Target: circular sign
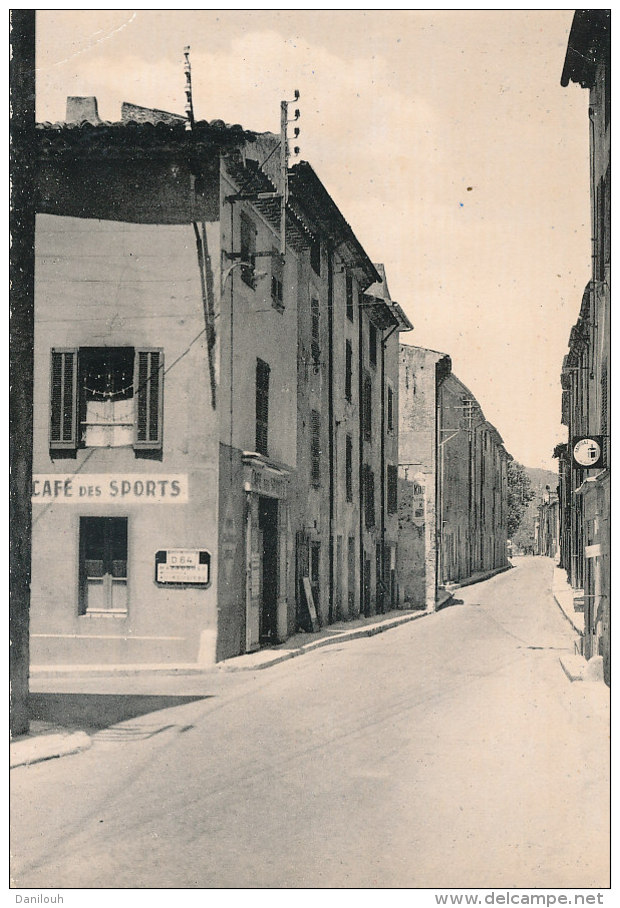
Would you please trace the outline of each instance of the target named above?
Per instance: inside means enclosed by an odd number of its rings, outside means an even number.
[[[582,438],[574,444],[573,455],[576,463],[584,467],[592,467],[598,462],[601,456],[601,448],[599,443],[595,439],[589,438]]]

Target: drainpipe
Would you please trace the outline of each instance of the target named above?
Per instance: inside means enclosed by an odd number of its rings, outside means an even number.
[[[358,296],[358,392],[359,438],[359,477],[358,481],[359,503],[359,544],[360,566],[360,614],[366,614],[365,608],[364,571],[364,544],[363,540],[364,530],[364,471],[363,467],[364,459],[364,418],[363,395],[363,330],[362,317],[363,309]]]
[[[327,254],[328,276],[328,421],[329,443],[329,593],[328,622],[333,624],[334,616],[333,611],[334,589],[334,540],[333,536],[334,520],[334,431],[333,370],[333,251],[330,247]]]
[[[397,329],[394,327],[385,337],[381,328],[381,441],[380,452],[381,474],[381,523],[380,527],[381,537],[381,590],[382,612],[385,613],[385,596],[386,592],[385,581],[385,537],[386,529],[385,525],[386,505],[386,469],[385,446],[385,353],[387,342]]]

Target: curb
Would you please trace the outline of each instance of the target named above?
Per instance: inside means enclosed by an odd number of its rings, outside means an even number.
[[[514,564],[509,564],[479,576],[466,578],[461,582],[449,585],[445,587],[452,593],[461,588],[491,579],[491,578],[514,568]]]
[[[281,652],[270,659],[266,659],[259,664],[243,665],[226,664],[237,659],[247,658],[246,655],[218,663],[218,669],[231,672],[246,671],[256,671],[265,669],[323,647],[379,634],[396,627],[434,613],[434,610],[425,610],[416,613],[389,620],[386,622],[355,629],[307,643],[298,648]]]
[[[569,615],[565,610],[562,604],[555,593],[552,589],[552,594],[555,601],[563,616],[569,623],[573,629],[579,636],[583,636],[584,631],[575,625],[575,624]]]
[[[75,754],[90,748],[92,743],[90,738],[84,731],[75,733],[42,735],[11,743],[10,748],[10,769],[30,765],[67,755]]]

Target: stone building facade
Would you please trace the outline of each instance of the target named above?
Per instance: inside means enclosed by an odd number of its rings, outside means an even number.
[[[410,345],[400,344],[399,457],[399,514],[400,532],[398,556],[399,579],[403,603],[417,608],[434,608],[437,596],[437,573],[439,530],[436,517],[438,475],[438,393],[440,385],[451,370],[450,357],[440,352]]]
[[[37,126],[38,172],[36,242],[35,408],[33,490],[32,663],[37,664],[206,664],[281,641],[313,619],[306,596],[311,590],[317,625],[397,605],[398,334],[411,327],[399,306],[390,299],[382,266],[374,266],[310,165],[301,162],[288,171],[285,253],[277,167],[261,165],[277,148],[278,136],[253,133],[215,121],[188,124],[183,117],[124,103],[120,123],[102,123],[95,99],[71,98],[65,123]]]
[[[588,127],[590,138],[590,187],[592,238],[592,271],[584,292],[578,319],[569,337],[569,350],[562,367],[562,421],[568,428],[569,439],[567,448],[560,451],[560,491],[562,538],[562,562],[578,599],[583,596],[585,626],[582,654],[588,659],[602,655],[606,683],[610,682],[610,444],[610,411],[609,388],[610,363],[611,201],[611,159],[610,155],[611,109],[610,10],[577,10],[574,17],[561,79],[563,87],[573,82],[589,91]],[[575,447],[583,438],[594,441],[599,455],[591,468],[578,453]]]
[[[468,388],[451,372],[440,385],[438,395],[438,474],[437,519],[440,537],[437,577],[439,586],[465,580],[476,574],[489,574],[507,567],[507,463],[510,457],[498,432],[485,418],[480,405]]]

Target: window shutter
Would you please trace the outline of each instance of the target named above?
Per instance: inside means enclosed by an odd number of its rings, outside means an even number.
[[[352,395],[352,365],[353,355],[351,342],[347,339],[345,347],[345,397],[347,401],[351,401]]]
[[[269,384],[270,368],[268,364],[260,359],[257,359],[256,370],[256,448],[257,452],[266,456],[268,455],[268,428],[269,406]]]
[[[316,411],[312,409],[310,418],[311,438],[311,480],[314,487],[320,486],[321,480],[321,450],[320,427],[320,414]]]
[[[398,469],[396,465],[387,465],[387,510],[389,514],[395,514],[397,511],[397,496],[398,474]]]
[[[135,450],[161,450],[163,446],[163,351],[158,349],[136,349],[134,368],[134,390],[135,412],[134,446]]]
[[[76,450],[78,441],[77,436],[77,378],[78,352],[76,348],[66,349],[57,349],[52,349],[51,358],[50,404],[50,450]]]

